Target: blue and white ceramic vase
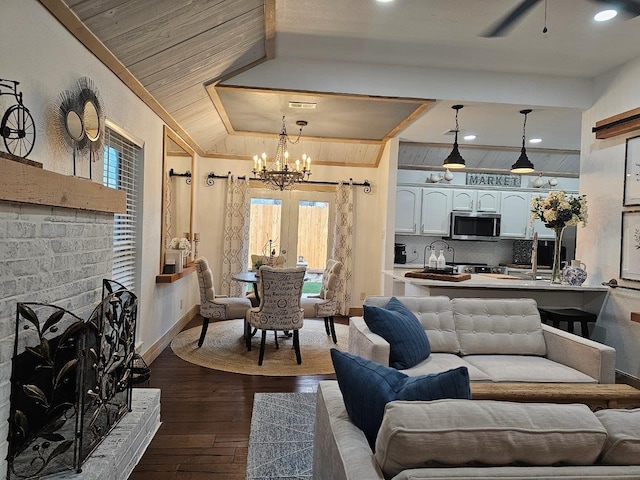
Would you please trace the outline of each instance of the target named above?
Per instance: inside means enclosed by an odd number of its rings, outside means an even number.
[[[578,286],[583,284],[587,277],[586,265],[578,260],[572,260],[570,265],[564,268],[562,274],[563,283],[574,286]]]

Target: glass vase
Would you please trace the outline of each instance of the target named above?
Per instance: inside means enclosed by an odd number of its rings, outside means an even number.
[[[552,270],[551,277],[551,284],[560,284],[562,281],[561,258],[562,237],[563,233],[565,227],[558,227],[554,229],[555,242],[554,245],[554,254]]]

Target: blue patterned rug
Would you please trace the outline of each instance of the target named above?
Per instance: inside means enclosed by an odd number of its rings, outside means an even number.
[[[316,393],[256,393],[254,399],[247,462],[246,480],[312,480],[313,441]]]

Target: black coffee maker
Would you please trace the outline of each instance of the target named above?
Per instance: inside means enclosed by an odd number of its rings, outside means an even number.
[[[395,243],[394,263],[399,264],[405,264],[407,260],[406,253],[406,244],[399,243]]]

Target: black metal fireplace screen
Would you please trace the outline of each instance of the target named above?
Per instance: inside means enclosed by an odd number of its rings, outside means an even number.
[[[59,306],[36,303],[18,303],[11,382],[11,398],[9,431],[8,479],[38,478],[66,470],[82,471],[80,466],[131,407],[132,378],[137,310],[137,297],[118,282],[104,279],[101,301],[86,321]]]

